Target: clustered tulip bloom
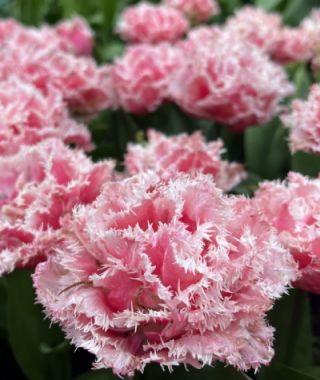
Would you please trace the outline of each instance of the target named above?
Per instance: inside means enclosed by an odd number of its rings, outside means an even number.
[[[313,63],[315,69],[317,70],[319,67],[319,61],[320,39],[320,13],[319,9],[314,9],[311,13],[311,15],[302,21],[301,26],[301,30],[306,34],[312,49],[313,55],[314,56]]]
[[[83,18],[76,18],[56,25],[37,28],[25,27],[12,19],[0,22],[0,275],[25,267],[35,269],[33,277],[37,298],[52,321],[58,323],[75,346],[84,348],[95,356],[97,368],[111,367],[116,375],[132,376],[136,370],[143,371],[148,363],[155,362],[170,367],[181,364],[199,367],[219,361],[245,371],[269,364],[273,356],[273,329],[266,321],[267,313],[291,285],[320,294],[319,221],[320,179],[310,179],[292,171],[285,182],[263,182],[252,199],[223,193],[231,190],[248,176],[243,165],[223,159],[224,147],[222,140],[207,142],[200,131],[168,137],[152,129],[147,130],[148,140],[141,144],[129,143],[122,173],[115,173],[113,161],[94,162],[83,153],[93,148],[89,129],[78,120],[92,117],[102,110],[121,108],[139,121],[143,115],[171,101],[182,109],[176,111],[222,124],[233,132],[242,132],[255,124],[262,124],[282,113],[281,120],[290,130],[290,149],[320,154],[320,85],[313,85],[307,101],[295,100],[288,112],[284,100],[295,92],[283,65],[294,62],[312,62],[316,68],[320,43],[319,11],[315,11],[296,28],[285,28],[279,15],[248,6],[240,10],[220,26],[201,25],[188,31],[191,26],[209,19],[220,11],[214,0],[164,0],[158,5],[144,3],[128,7],[120,16],[116,31],[129,44],[112,63],[99,67],[91,56],[93,48],[93,33]]]
[[[37,267],[34,278],[37,295],[52,320],[59,323],[75,344],[92,352],[97,358],[96,367],[110,367],[117,375],[132,375],[136,369],[142,371],[147,363],[156,362],[169,366],[185,363],[196,366],[213,363],[218,360],[243,370],[269,363],[273,355],[271,346],[273,331],[265,322],[265,314],[286,289],[288,283],[296,277],[296,266],[290,255],[279,243],[275,234],[259,217],[245,198],[227,198],[215,185],[210,176],[181,174],[168,181],[160,179],[155,172],[146,172],[125,180],[106,184],[101,194],[92,205],[77,207],[62,228],[62,241],[56,245],[56,254]]]
[[[64,103],[60,92],[54,88],[49,88],[46,95],[44,94],[31,84],[25,83],[16,77],[10,77],[9,79],[1,82],[0,91],[0,156],[16,153],[19,151],[21,145],[32,145],[36,143],[53,137],[58,138],[67,143],[74,143],[86,150],[91,149],[92,147],[90,134],[86,126],[77,122],[70,117]]]
[[[246,178],[246,174],[242,165],[237,163],[230,163],[220,158],[225,149],[222,140],[206,143],[203,136],[199,131],[190,136],[183,134],[177,136],[169,137],[153,130],[148,130],[148,139],[149,141],[147,145],[137,145],[129,144],[128,148],[128,152],[125,159],[126,168],[130,174],[134,174],[151,170],[155,171],[161,176],[165,178],[169,178],[177,173],[201,173],[211,175],[214,179],[218,187],[225,191],[229,191]]]
[[[93,50],[94,38],[92,30],[88,26],[85,20],[78,17],[71,20],[62,22],[56,26],[55,31],[60,38],[62,42],[65,46],[65,50],[69,50],[76,55],[91,55]]]
[[[320,216],[320,179],[310,179],[297,173],[289,173],[287,181],[283,183],[275,182],[266,182],[260,185],[260,188],[255,197],[255,201],[261,211],[263,218],[274,226],[277,231],[284,246],[289,249],[292,255],[299,265],[301,277],[294,286],[319,294],[320,294],[320,279],[319,275],[320,269],[320,230],[319,226]]]
[[[67,216],[76,205],[90,203],[97,197],[103,184],[112,178],[113,162],[102,162],[94,165],[81,151],[73,151],[66,147],[59,139],[48,139],[31,147],[22,147],[17,154],[5,157],[0,157],[0,233],[1,237],[0,248],[0,274],[11,271],[17,266],[26,266],[35,263],[50,254],[59,239],[59,231],[63,218]]]
[[[163,0],[164,4],[176,8],[187,16],[192,20],[200,22],[204,22],[208,20],[213,16],[219,13],[219,7],[215,0]]]
[[[313,55],[312,50],[312,42],[309,38],[307,34],[300,28],[282,28],[279,32],[272,45],[270,49],[270,53],[273,59],[280,63],[285,64],[296,62],[306,62],[310,61]]]
[[[123,39],[127,40],[134,43],[149,43],[172,42],[180,38],[185,34],[189,27],[189,23],[183,14],[173,8],[162,5],[153,5],[143,2],[135,6],[128,7],[122,15],[117,27],[117,31]]]
[[[237,38],[247,42],[269,54],[274,60],[283,64],[294,62],[307,62],[311,60],[313,54],[314,40],[304,26],[293,28],[284,27],[280,15],[276,13],[267,12],[261,9],[250,6],[246,6],[236,12],[235,16],[228,19],[225,26],[225,30]],[[306,19],[308,25],[309,23]]]
[[[11,19],[0,21],[0,44],[9,44],[14,41],[21,45],[16,47],[22,47],[22,44],[28,45],[33,48],[44,49],[49,46],[64,50],[77,55],[91,55],[93,44],[93,33],[84,19],[77,17],[70,20],[61,22],[54,27],[45,26],[38,29],[34,28],[28,28]]]
[[[280,14],[265,12],[264,10],[250,6],[246,6],[237,11],[235,15],[227,20],[225,28],[230,33],[247,42],[249,42],[253,45],[258,47],[267,52],[268,52],[274,41],[277,37],[282,24]]]
[[[292,103],[291,112],[288,113],[282,116],[282,120],[285,126],[289,127],[290,133],[290,147],[292,152],[303,151],[320,155],[320,85],[315,84],[311,87],[309,96],[306,101],[298,100],[294,100]]]
[[[58,90],[72,112],[92,114],[106,108],[113,107],[112,87],[110,86],[109,71],[107,67],[98,67],[93,59],[87,55],[91,52],[92,44],[92,34],[82,19],[59,24],[55,29],[47,27],[36,29],[23,27],[19,24],[9,21],[0,22],[0,82],[14,76],[23,81],[30,83],[46,94],[52,87]],[[5,33],[6,29],[8,24],[12,32]]]
[[[111,70],[111,76],[114,86],[114,92],[117,104],[132,113],[141,114],[153,111],[167,99],[171,96],[168,91],[171,75],[179,66],[180,52],[168,44],[164,43],[156,46],[146,45],[144,44],[135,46],[131,46],[125,51],[124,55],[116,60]]]
[[[175,71],[170,84],[171,95],[175,102],[188,113],[200,117],[212,119],[225,124],[234,131],[241,132],[248,126],[268,121],[281,110],[280,103],[282,99],[293,93],[293,86],[289,83],[282,67],[273,62],[258,49],[254,49],[251,45],[225,33],[221,33],[220,38],[216,32],[217,38],[210,48],[207,44],[194,47],[185,57],[185,61],[181,68]]]

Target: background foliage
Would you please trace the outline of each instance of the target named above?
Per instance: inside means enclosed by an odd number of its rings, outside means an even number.
[[[227,157],[245,163],[249,173],[248,179],[235,189],[236,193],[252,194],[260,180],[267,179],[284,178],[290,169],[314,176],[320,171],[320,159],[302,152],[290,157],[287,141],[287,133],[278,118],[263,127],[254,127],[247,130],[244,135],[233,135],[220,125],[204,120],[190,118],[174,105],[165,105],[154,113],[138,117],[127,114],[121,111],[101,113],[90,125],[97,148],[92,154],[95,160],[107,156],[117,158],[120,168],[127,141],[143,141],[145,129],[151,126],[168,134],[201,130],[208,139],[222,138],[228,150]],[[0,366],[2,374],[8,373],[12,379],[50,380],[76,379],[81,380],[110,380],[115,378],[108,370],[90,371],[92,357],[81,350],[75,351],[64,339],[58,327],[49,325],[42,315],[40,305],[34,305],[34,295],[31,284],[30,271],[17,271],[0,280]],[[177,379],[192,380],[196,379],[207,380],[305,380],[320,379],[320,329],[318,320],[320,315],[319,299],[305,292],[294,290],[280,301],[270,314],[270,321],[276,328],[275,357],[270,367],[263,369],[256,374],[252,373],[244,374],[222,366],[186,372],[183,367],[176,369],[172,375],[155,365],[148,367],[143,375],[137,375],[136,379],[157,380]],[[44,22],[51,23],[79,14],[86,18],[96,33],[95,59],[99,62],[110,62],[124,50],[124,44],[112,33],[118,15],[124,7],[137,1],[117,0],[0,0],[0,17],[13,17],[29,25],[40,25]],[[244,4],[254,4],[269,10],[281,12],[286,23],[294,26],[315,7],[320,5],[319,0],[258,0],[254,1],[220,0],[222,13],[211,21],[219,23]],[[314,79],[309,68],[303,64],[287,66],[289,77],[296,85],[296,97],[306,98],[309,85]]]

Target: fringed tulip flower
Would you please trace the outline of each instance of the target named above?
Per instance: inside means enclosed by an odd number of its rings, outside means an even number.
[[[290,147],[292,152],[303,151],[320,155],[320,87],[318,84],[314,84],[311,88],[309,96],[306,101],[300,100],[293,100],[291,108],[291,112],[282,116],[282,120],[285,126],[290,129]]]
[[[135,43],[148,43],[171,42],[176,41],[184,35],[188,29],[189,25],[187,20],[182,13],[170,7],[163,5],[154,5],[142,2],[142,3],[126,8],[120,19],[117,27],[117,31],[124,40]]]
[[[270,49],[270,53],[273,59],[282,64],[286,64],[294,62],[307,62],[311,60],[312,56],[312,42],[309,38],[307,34],[302,28],[284,28],[280,30]]]
[[[112,179],[113,164],[109,162],[94,164],[80,151],[74,151],[67,148],[60,140],[50,139],[32,147],[22,147],[19,152],[15,155],[0,158],[0,274],[12,271],[18,267],[32,266],[50,254],[59,240],[59,235],[62,219],[67,217],[75,205],[92,203],[99,194],[101,187],[105,182]]]
[[[235,16],[231,17],[227,20],[225,28],[227,32],[235,36],[235,38],[248,42],[266,52],[272,47],[274,40],[278,37],[282,24],[281,16],[276,13],[268,13],[262,9],[249,6],[245,6],[236,12]]]
[[[310,42],[313,52],[316,58],[319,54],[320,50],[320,9],[314,9],[309,16],[304,19],[301,23],[301,28],[303,31],[307,36]]]
[[[293,172],[289,174],[287,181],[283,183],[277,182],[266,182],[261,185],[255,197],[255,201],[261,211],[261,215],[275,228],[278,233],[283,245],[289,249],[292,255],[299,265],[301,278],[295,284],[296,287],[315,293],[320,294],[320,188],[320,179],[310,179],[300,174]]]
[[[85,42],[84,30],[80,30],[80,35],[76,34],[79,20],[57,27],[57,32],[47,26],[40,29],[25,28],[17,25],[18,31],[8,35],[1,43],[0,56],[0,80],[4,80],[13,75],[31,83],[41,90],[46,94],[52,86],[59,91],[71,110],[77,113],[91,114],[113,106],[113,93],[110,84],[108,67],[98,67],[91,57],[76,56],[72,52],[79,54],[81,49],[88,49],[81,43],[89,45],[89,41]],[[1,23],[0,25],[0,37],[1,35]]]
[[[165,100],[169,97],[168,88],[172,72],[176,70],[181,64],[180,50],[168,44],[160,44],[156,46],[147,45],[142,45],[130,46],[125,52],[123,56],[117,59],[111,70],[111,74],[117,103],[127,111],[133,113],[140,114],[153,111]]]
[[[46,96],[32,85],[24,82],[19,78],[15,77],[9,79],[1,82],[0,93],[0,156],[17,153],[22,145],[31,145],[46,139],[54,137],[62,140],[66,143],[73,143],[87,150],[92,148],[91,140],[89,130],[83,125],[78,123],[69,117],[67,108],[59,92],[54,89],[50,89]]]
[[[267,56],[263,54],[260,49],[256,49],[251,45],[241,41],[226,33],[222,33],[211,46],[206,43],[190,50],[190,54],[185,54],[184,62],[171,78],[170,85],[171,97],[185,112],[200,117],[211,119],[227,125],[230,129],[236,132],[242,132],[245,128],[255,124],[267,122],[281,110],[280,102],[293,92],[293,86],[288,80],[284,69],[279,65],[270,61]],[[181,49],[185,51],[189,49]]]
[[[215,0],[164,0],[164,4],[173,7],[177,9],[183,13],[192,20],[200,22],[204,22],[208,20],[213,16],[219,13],[220,9],[219,6]]]
[[[0,20],[0,44],[4,44],[11,40],[13,40],[21,46],[22,44],[45,49],[49,47],[63,50],[76,55],[91,55],[93,46],[93,33],[86,21],[80,17],[76,17],[62,22],[53,27],[46,25],[40,28],[27,27],[14,20]]]
[[[59,23],[54,29],[55,33],[60,37],[62,43],[66,50],[71,52],[77,55],[91,55],[92,53],[94,41],[93,37],[93,33],[86,21],[82,18],[78,17],[70,20]]]
[[[228,161],[222,160],[221,156],[224,151],[224,146],[222,140],[206,143],[201,132],[196,132],[189,136],[185,134],[169,137],[153,130],[149,130],[148,135],[148,143],[145,145],[137,145],[129,144],[125,162],[127,170],[130,174],[134,174],[152,169],[158,173],[163,178],[170,178],[178,173],[202,173],[211,175],[214,179],[218,187],[225,191],[229,191],[243,180],[246,176],[243,166],[237,163],[229,163]]]
[[[37,266],[34,282],[38,298],[54,322],[59,322],[74,345],[87,349],[97,357],[96,368],[111,367],[117,375],[132,375],[136,369],[142,371],[147,363],[156,362],[170,367],[181,363],[199,366],[221,361],[245,371],[269,363],[273,355],[272,344],[273,329],[265,323],[266,312],[296,276],[296,266],[291,256],[279,243],[277,238],[267,224],[261,222],[251,206],[250,201],[243,198],[227,198],[215,185],[210,176],[199,175],[195,176],[179,175],[168,181],[160,180],[154,172],[149,172],[115,183],[107,183],[100,197],[91,205],[78,207],[64,224],[63,239],[56,247],[56,254]]]
[[[218,40],[224,35],[223,29],[217,26],[211,27],[213,26],[202,26],[204,25],[191,29],[189,32],[186,39],[179,41],[176,45],[183,53],[187,55],[191,54],[196,53],[199,46],[205,46],[210,50],[216,42]]]

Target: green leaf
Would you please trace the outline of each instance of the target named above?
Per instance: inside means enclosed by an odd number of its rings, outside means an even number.
[[[235,368],[219,365],[217,365],[212,371],[212,375],[211,379],[220,380],[231,380],[229,379],[236,380],[252,380],[250,377],[243,373],[234,369]]]
[[[113,42],[111,42],[105,45],[106,46],[101,46],[98,50],[98,52],[100,56],[101,61],[107,62],[106,61],[110,62],[112,61],[123,53],[125,46],[124,44],[117,41]]]
[[[13,4],[13,10],[19,20],[24,23],[30,25],[34,25],[38,26],[44,21],[44,17],[49,5],[48,1],[40,0],[15,0]]]
[[[7,305],[7,292],[5,283],[3,278],[0,278],[0,338],[6,335],[7,321],[6,315]]]
[[[62,350],[56,349],[63,341],[63,336],[60,330],[55,326],[50,326],[49,321],[45,320],[39,305],[35,305],[35,295],[32,287],[31,272],[26,270],[17,270],[6,277],[8,293],[8,334],[11,347],[15,357],[22,370],[29,379],[34,380],[66,380],[70,378],[69,357],[69,349],[65,347]],[[42,347],[46,347],[45,352]]]
[[[89,371],[88,371],[76,378],[76,380],[112,380],[119,379],[109,370],[91,370]]]
[[[258,376],[258,380],[274,380],[274,371],[279,370],[275,366],[280,362],[288,366],[293,366],[298,370],[303,370],[312,365],[312,340],[310,314],[309,296],[307,292],[296,290],[291,290],[289,295],[285,296],[277,302],[274,308],[270,313],[269,317],[271,325],[275,327],[275,343],[274,341],[275,356],[270,366],[260,370]]]
[[[127,149],[127,145],[129,141],[134,141],[138,130],[138,127],[134,119],[131,115],[127,113],[122,110],[118,110],[111,114],[111,131],[113,134],[112,138],[116,143],[115,145],[116,149],[115,154],[117,159],[123,159],[124,154]]]
[[[244,140],[245,152],[245,161],[249,171],[261,177],[268,179],[284,178],[290,166],[290,155],[287,142],[287,131],[282,126],[279,120],[275,119],[267,125],[249,128],[245,132]]]
[[[221,364],[217,364],[214,368],[207,366],[201,369],[188,368],[188,370],[185,369],[184,366],[174,367],[172,374],[167,371],[163,372],[159,365],[155,365],[147,366],[144,372],[143,378],[146,380],[200,380],[198,379],[205,380],[252,380],[249,376],[231,367],[224,366]]]
[[[304,372],[310,375],[311,376],[315,377],[316,379],[320,379],[320,367],[310,367],[312,368],[307,368],[307,369],[302,372]]]
[[[91,0],[90,1],[78,0],[60,0],[60,4],[61,4],[64,16],[65,17],[70,17],[76,15],[74,14],[79,14],[85,17],[87,17],[91,15],[93,9],[92,6],[95,2]]]
[[[256,0],[255,3],[256,6],[263,8],[266,10],[272,10],[274,9],[284,1],[285,0]]]
[[[231,193],[236,194],[242,194],[250,197],[253,196],[258,187],[260,182],[264,179],[260,177],[249,172],[248,173],[247,178],[238,185],[233,189],[232,189]]]
[[[303,18],[309,14],[312,9],[313,8],[319,6],[319,0],[287,0],[287,5],[284,11],[283,16],[284,22],[287,23],[294,25],[297,25]]]
[[[225,155],[230,161],[234,161],[243,162],[245,157],[244,146],[244,134],[242,133],[234,133],[229,130],[225,127],[222,127],[221,132],[221,136],[219,136],[223,139],[226,150],[226,155]]]
[[[119,2],[118,0],[110,0],[106,1],[104,0],[100,0],[99,2],[98,9],[102,11],[104,19],[104,21],[105,33],[106,33],[110,34],[113,30],[115,22],[115,17],[117,13]]]
[[[241,0],[220,0],[220,5],[224,13],[231,14],[232,14],[243,5]]]
[[[316,177],[319,175],[320,169],[320,157],[308,153],[302,152],[297,152],[292,156],[291,161],[291,169],[294,171],[307,175],[311,177]]]
[[[273,367],[271,372],[270,372],[268,380],[318,380],[319,378],[300,370],[298,370],[294,368],[283,365],[285,364],[280,363],[276,363]]]
[[[301,99],[306,99],[309,93],[309,89],[311,84],[311,80],[310,75],[307,69],[306,65],[302,64],[300,65],[299,65],[295,72],[293,76],[293,81],[295,85],[296,89],[296,97],[303,98]]]

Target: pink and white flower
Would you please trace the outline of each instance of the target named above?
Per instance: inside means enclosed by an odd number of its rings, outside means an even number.
[[[59,235],[62,219],[68,216],[74,207],[80,204],[88,204],[94,201],[99,194],[102,186],[105,182],[112,179],[113,162],[103,162],[94,165],[81,151],[74,151],[64,146],[60,140],[54,139],[47,140],[31,147],[21,147],[20,151],[15,155],[0,158],[0,274],[12,271],[17,267],[34,265],[39,261],[51,254],[55,246],[60,239]]]
[[[283,183],[277,182],[266,182],[260,185],[260,188],[255,196],[254,202],[260,210],[264,219],[276,229],[283,245],[290,250],[291,254],[298,263],[301,277],[294,285],[297,287],[320,295],[320,184],[320,179],[310,179],[298,173],[290,172],[287,181]]]
[[[76,55],[91,55],[93,50],[94,38],[93,33],[86,21],[83,18],[77,17],[70,20],[59,23],[54,29],[55,32],[59,37],[63,46],[67,51],[71,52]]]
[[[302,29],[307,35],[315,53],[319,53],[320,47],[320,9],[314,9],[309,16],[304,19],[301,23],[301,27]]]
[[[311,86],[309,98],[305,101],[297,99],[292,102],[291,108],[291,112],[282,116],[282,120],[285,126],[290,129],[290,147],[292,152],[303,151],[320,155],[320,85],[315,84]]]
[[[190,30],[187,36],[187,38],[176,43],[176,46],[181,50],[183,54],[188,55],[197,53],[197,49],[201,46],[205,46],[210,50],[216,42],[218,40],[223,37],[225,33],[222,28],[217,26],[213,26],[201,25]]]
[[[282,64],[286,64],[294,62],[307,62],[311,60],[312,56],[312,42],[307,34],[302,28],[282,28],[279,32],[272,45],[270,48],[270,53],[273,59]]]
[[[171,178],[179,173],[201,173],[211,175],[215,181],[218,187],[225,191],[229,191],[247,177],[243,165],[236,163],[229,163],[228,161],[222,160],[221,156],[224,151],[224,146],[222,140],[206,143],[201,132],[196,132],[189,136],[185,134],[169,137],[153,130],[148,130],[148,143],[145,145],[128,144],[128,152],[125,159],[126,168],[130,174],[142,173],[148,170],[152,170],[156,172],[163,178]]]
[[[228,33],[232,34],[236,38],[247,42],[261,49],[267,53],[273,45],[275,39],[277,38],[282,26],[281,16],[276,13],[271,13],[267,12],[262,9],[249,6],[245,6],[236,12],[235,16],[229,18],[226,23],[225,28]]]
[[[220,9],[219,6],[215,0],[164,0],[164,4],[168,6],[173,7],[177,9],[183,13],[192,20],[200,22],[204,22],[208,20],[213,16],[219,13]]]
[[[136,5],[127,7],[121,16],[116,30],[122,38],[130,42],[137,43],[148,43],[171,42],[176,41],[184,35],[188,29],[189,25],[187,20],[182,13],[170,7],[163,5],[154,5],[143,2]]]
[[[179,175],[168,181],[160,180],[155,172],[148,172],[115,183],[107,183],[100,197],[91,205],[76,207],[71,218],[65,221],[63,228],[64,239],[57,245],[55,255],[37,266],[34,282],[38,298],[54,322],[59,322],[73,343],[88,350],[97,357],[96,368],[111,367],[117,375],[132,375],[136,369],[142,371],[147,363],[156,362],[170,367],[181,363],[199,366],[220,361],[244,370],[269,363],[273,355],[272,344],[273,329],[265,323],[266,312],[296,276],[296,266],[290,255],[279,243],[277,237],[267,225],[261,221],[246,198],[227,198],[215,185],[210,176],[198,175]]]
[[[183,49],[184,52],[190,50],[190,54],[185,54],[184,64],[171,76],[170,87],[172,99],[186,112],[193,115],[214,120],[227,125],[232,131],[241,132],[247,127],[269,121],[281,110],[280,102],[286,97],[293,93],[293,86],[288,80],[284,69],[279,65],[271,61],[261,50],[226,33],[215,32],[217,38],[211,47],[208,43]]]
[[[31,84],[25,83],[19,78],[15,77],[10,77],[9,79],[1,82],[0,93],[0,156],[17,153],[22,145],[32,145],[49,138],[53,137],[60,139],[66,143],[72,143],[87,150],[92,148],[90,133],[87,127],[70,118],[65,104],[59,92],[53,88],[45,95]]]
[[[59,36],[53,29],[46,27],[39,29],[29,29],[18,26],[19,31],[8,34],[0,46],[0,80],[4,80],[13,75],[26,82],[31,83],[46,94],[53,87],[58,90],[73,112],[89,114],[114,106],[113,101],[114,97],[109,75],[109,67],[97,67],[93,58],[77,56],[70,52],[82,47],[70,46],[71,41],[67,42],[66,37]],[[77,24],[67,24],[63,32],[67,33],[65,29]],[[74,33],[70,29],[70,34]]]
[[[161,44],[154,46],[144,44],[129,47],[125,52],[124,55],[116,60],[111,70],[111,74],[117,103],[127,111],[138,114],[154,111],[159,106],[169,97],[168,87],[172,73],[181,65],[180,54],[180,50],[168,44]]]

